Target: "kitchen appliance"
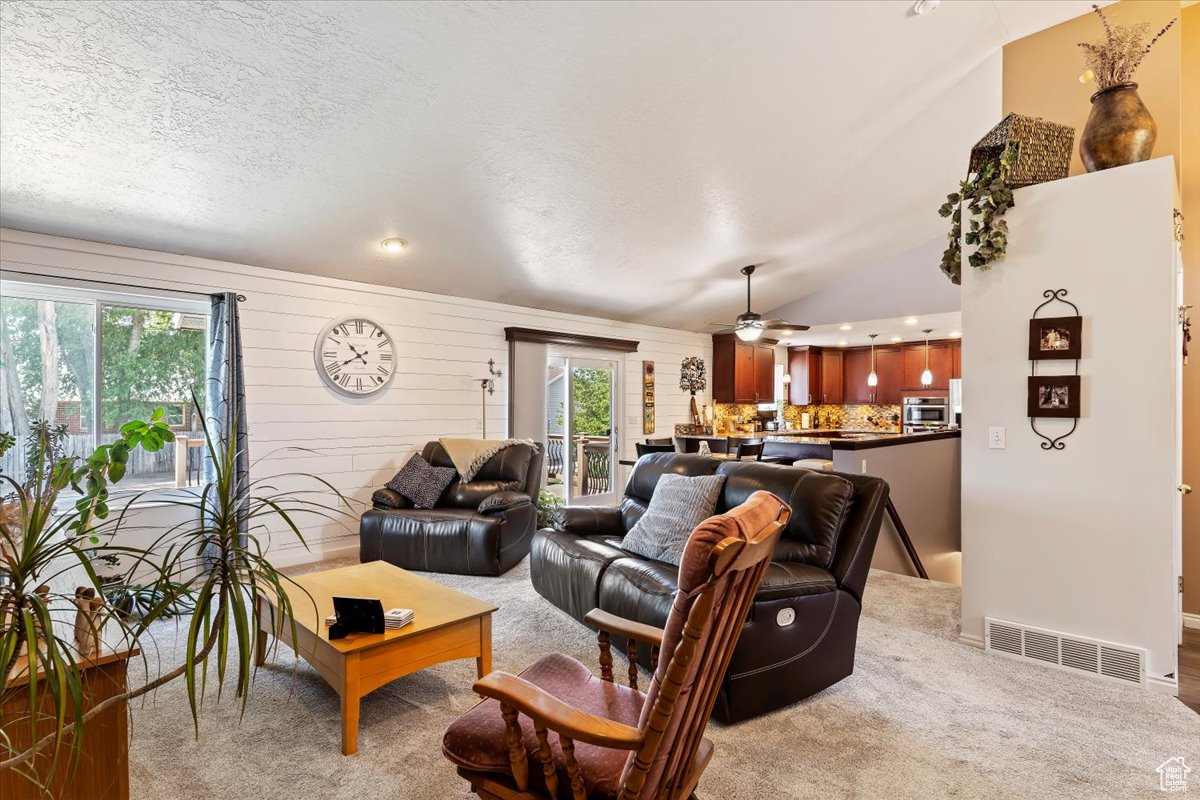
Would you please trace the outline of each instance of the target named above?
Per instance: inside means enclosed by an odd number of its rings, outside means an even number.
[[[962,399],[962,379],[951,379],[949,382],[949,418],[950,422],[953,427],[961,427]]]
[[[902,404],[903,408],[903,426],[905,432],[914,432],[945,429],[950,425],[950,409],[948,397],[905,397]]]

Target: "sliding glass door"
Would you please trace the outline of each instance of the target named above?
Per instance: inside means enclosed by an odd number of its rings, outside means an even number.
[[[568,503],[611,504],[616,500],[617,440],[616,428],[619,376],[619,361],[613,360],[550,354],[547,360],[547,488]]]

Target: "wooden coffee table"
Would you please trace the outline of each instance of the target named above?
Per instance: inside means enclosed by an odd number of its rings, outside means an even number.
[[[293,581],[312,595],[312,601],[295,585],[288,590],[298,638],[293,643],[288,619],[280,620],[274,596],[259,595],[256,663],[263,664],[266,658],[268,634],[276,635],[305,659],[341,697],[342,751],[345,755],[356,753],[360,699],[368,693],[400,677],[441,662],[475,657],[479,678],[491,671],[491,614],[498,608],[381,561],[377,561],[297,576]],[[330,642],[324,618],[333,613],[332,596],[379,597],[385,611],[398,607],[414,609],[415,620],[403,628],[379,634],[353,634]]]

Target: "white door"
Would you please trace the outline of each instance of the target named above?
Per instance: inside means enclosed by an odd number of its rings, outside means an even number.
[[[548,489],[570,504],[610,505],[616,502],[616,491],[618,440],[619,360],[551,353],[547,360]]]

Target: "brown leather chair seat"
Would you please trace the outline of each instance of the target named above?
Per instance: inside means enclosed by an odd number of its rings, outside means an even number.
[[[757,595],[760,600],[774,599],[778,597],[797,597],[837,591],[837,582],[831,573],[817,566],[795,562],[773,562],[767,569]]]
[[[627,555],[619,546],[620,539],[616,537],[600,537],[592,538],[551,531],[534,539],[532,547],[535,552],[532,557],[549,567],[531,575],[536,591],[544,595],[549,593],[562,598],[568,612],[580,618],[597,606],[597,589],[601,574],[609,564]]]
[[[573,658],[560,654],[553,654],[543,658],[518,675],[525,680],[583,711],[632,726],[638,726],[645,695],[618,683],[603,680],[593,675],[588,667]],[[472,772],[511,774],[509,755],[505,743],[504,723],[498,701],[490,699],[481,702],[457,719],[443,736],[443,754],[456,765]],[[615,798],[620,788],[620,781],[629,753],[625,751],[597,747],[583,742],[575,742],[575,753],[589,798]],[[570,782],[558,737],[551,734],[550,743],[559,774],[560,797],[570,797]],[[526,752],[536,752],[538,745],[532,722],[523,714],[520,718]],[[535,763],[530,771],[531,783],[545,787]]]
[[[598,607],[613,614],[659,627],[665,625],[678,587],[677,580],[678,566],[626,554],[626,557],[612,562],[601,577],[598,595]]]

